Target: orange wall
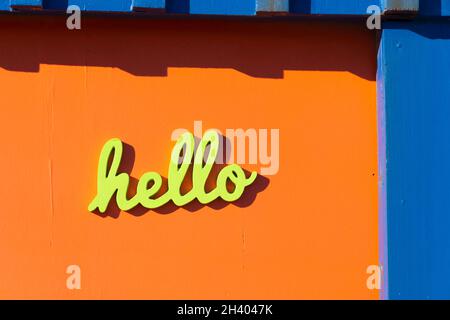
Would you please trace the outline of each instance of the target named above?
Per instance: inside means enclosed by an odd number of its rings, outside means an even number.
[[[84,19],[82,31],[66,31],[64,17],[0,17],[1,154],[2,182],[0,186],[0,298],[188,298],[227,299],[378,298],[378,292],[366,289],[366,266],[378,264],[378,250],[375,39],[362,25],[324,22],[278,22],[234,20],[172,20]],[[137,177],[147,171],[156,171],[166,176],[171,147],[170,133],[177,128],[192,129],[194,120],[202,120],[205,128],[280,128],[280,169],[278,175],[266,177],[263,190],[250,205],[231,204],[222,208],[191,206],[171,212],[122,213],[105,217],[87,212],[87,206],[96,193],[97,160],[102,146],[109,138],[118,137],[134,148],[135,160],[132,176]],[[72,264],[81,266],[82,290],[66,289],[66,267]]]

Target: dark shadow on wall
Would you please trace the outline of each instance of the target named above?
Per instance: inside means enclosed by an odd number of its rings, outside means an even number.
[[[420,14],[423,15],[435,15],[440,16],[442,11],[442,0],[420,0]]]
[[[190,12],[190,0],[166,0],[166,8],[168,12],[175,13],[184,13],[186,14]]]
[[[311,0],[289,0],[289,6],[290,12],[304,14],[310,14],[311,12]]]
[[[387,30],[396,30],[412,32],[417,34],[425,38],[433,40],[446,40],[450,39],[450,21],[440,19],[435,21],[434,20],[412,21],[408,22],[402,21],[393,21],[385,22],[383,27]],[[399,36],[397,40],[402,42],[401,36]],[[419,39],[416,40],[419,41]]]
[[[72,31],[67,30],[65,16],[2,16],[0,20],[0,67],[12,71],[38,72],[41,64],[109,67],[119,68],[136,76],[167,76],[169,67],[216,68],[234,69],[253,77],[266,78],[283,78],[285,70],[339,71],[352,73],[366,79],[375,80],[376,66],[376,34],[367,30],[361,22],[304,21],[296,20],[240,19],[205,18],[199,19],[180,19],[148,18],[144,19],[86,17],[82,19],[82,30]]]
[[[69,4],[69,1],[67,0],[43,0],[42,4],[43,8],[50,8],[53,10],[64,10],[64,11],[68,8]]]

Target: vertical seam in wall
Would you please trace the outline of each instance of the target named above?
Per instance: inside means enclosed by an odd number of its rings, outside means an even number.
[[[378,155],[378,210],[379,258],[379,262],[382,267],[382,285],[380,293],[380,299],[385,300],[389,299],[388,266],[388,241],[387,218],[387,178],[386,137],[385,81],[385,74],[386,70],[384,64],[383,39],[383,31],[380,32],[379,45],[377,61],[377,119]]]

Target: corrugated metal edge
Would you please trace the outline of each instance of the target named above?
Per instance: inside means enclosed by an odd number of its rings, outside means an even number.
[[[419,10],[420,2],[419,0],[383,0],[382,4],[383,4],[383,15],[406,16],[414,16],[419,14]]]

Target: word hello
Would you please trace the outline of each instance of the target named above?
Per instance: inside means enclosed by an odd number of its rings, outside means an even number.
[[[209,129],[218,132],[220,136],[224,138],[219,140],[219,153],[215,163],[222,164],[230,162],[232,163],[254,165],[258,164],[261,165],[260,174],[267,176],[277,174],[279,170],[279,129],[255,129],[251,128],[244,131],[244,129],[226,129],[224,136],[218,129]],[[194,137],[201,137],[203,133],[203,125],[202,121],[194,121],[193,131]],[[172,132],[172,140],[176,142],[180,135],[189,131],[180,127]]]
[[[252,184],[257,177],[257,173],[253,171],[248,179],[242,168],[235,163],[222,168],[217,177],[216,188],[209,192],[205,192],[205,185],[217,157],[219,149],[219,135],[214,129],[206,132],[196,148],[193,134],[185,131],[178,139],[172,151],[171,159],[168,170],[168,191],[161,196],[154,198],[162,188],[162,176],[155,172],[148,172],[143,174],[139,180],[136,193],[132,198],[128,199],[127,194],[130,182],[129,174],[118,172],[122,157],[123,145],[121,141],[115,138],[108,141],[104,146],[101,152],[98,166],[97,183],[97,194],[89,205],[88,210],[92,212],[98,209],[103,214],[107,209],[108,205],[115,194],[118,207],[124,211],[131,210],[139,204],[148,209],[154,209],[162,206],[171,201],[178,206],[183,206],[196,199],[203,204],[207,204],[219,198],[229,202],[237,201],[242,195],[246,187]],[[180,189],[191,164],[193,165],[192,176],[192,189],[185,194],[181,194]],[[227,187],[228,181],[234,185],[234,189],[230,192]]]

